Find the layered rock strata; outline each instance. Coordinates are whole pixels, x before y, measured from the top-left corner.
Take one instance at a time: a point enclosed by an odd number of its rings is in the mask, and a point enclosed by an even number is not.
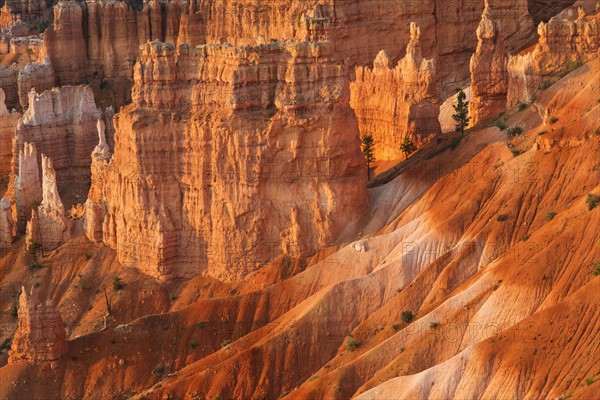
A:
[[[360,150],[357,123],[349,104],[349,91],[346,68],[335,60],[333,47],[328,43],[275,43],[252,47],[233,47],[229,45],[178,46],[154,42],[143,46],[141,58],[135,68],[134,104],[117,114],[114,156],[109,163],[96,157],[87,209],[96,221],[86,220],[86,230],[91,240],[98,240],[101,231],[103,242],[116,249],[121,263],[134,265],[158,278],[201,273],[228,280],[240,279],[276,255],[304,256],[333,243],[366,207],[366,167]]]
[[[471,77],[471,91],[473,98],[469,105],[470,124],[474,125],[485,118],[504,110],[508,88],[507,67],[507,57],[504,46],[504,39],[501,32],[500,22],[496,18],[486,1],[486,6],[479,26],[477,30],[478,46],[471,59],[470,67]]]
[[[14,111],[9,113],[5,105],[5,98],[4,91],[0,87],[0,182],[6,183],[10,175],[13,155],[12,152],[13,145],[12,144],[18,121],[22,115]]]
[[[42,303],[33,289],[29,296],[23,287],[19,298],[18,319],[18,327],[15,333],[9,353],[9,363],[24,361],[32,363],[40,363],[58,360],[67,350],[65,329],[60,314],[50,300]]]
[[[63,86],[39,94],[33,91],[29,92],[29,106],[17,128],[16,135],[16,155],[24,142],[35,143],[38,149],[52,159],[57,175],[57,182],[61,190],[68,185],[73,183],[82,184],[86,191],[90,181],[90,159],[89,155],[95,147],[97,135],[95,126],[97,119],[103,115],[96,107],[92,90],[89,86]],[[16,168],[16,156],[13,161]]]
[[[600,16],[597,14],[593,16],[586,16],[583,12],[576,21],[553,18],[547,23],[540,23],[538,27],[539,40],[537,44],[532,50],[509,57],[508,64],[508,75],[509,79],[508,90],[507,106],[511,107],[521,102],[529,102],[535,100],[538,93],[581,65],[597,57],[600,46]]]
[[[29,93],[32,91],[39,93],[52,89],[55,85],[55,74],[49,59],[46,57],[41,64],[33,63],[28,63],[23,69],[19,71],[17,82],[18,87],[19,99],[20,104],[23,110],[27,110],[29,103]]]
[[[431,137],[441,132],[438,116],[440,107],[439,94],[436,87],[436,70],[434,60],[423,58],[421,49],[419,28],[414,22],[411,26],[411,40],[407,46],[406,55],[396,66],[392,68],[389,56],[382,50],[373,62],[373,68],[356,67],[356,79],[351,85],[351,105],[357,116],[361,135],[373,135],[375,142],[375,155],[378,160],[390,160],[402,157],[400,145],[407,135],[419,146],[423,144]]]

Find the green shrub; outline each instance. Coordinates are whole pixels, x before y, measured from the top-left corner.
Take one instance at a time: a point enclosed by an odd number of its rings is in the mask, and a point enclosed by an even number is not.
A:
[[[226,347],[232,343],[232,340],[228,339],[225,339],[221,344],[221,348],[222,348]]]
[[[586,203],[589,211],[593,210],[599,203],[600,205],[600,195],[596,195],[596,194],[591,193],[587,195],[586,199]]]
[[[120,278],[121,277],[115,276],[112,281],[112,286],[114,290],[118,291],[122,290],[124,286]]]
[[[525,110],[527,108],[527,104],[523,103],[519,103],[518,106],[518,110],[521,111]]]
[[[433,330],[437,329],[440,325],[440,323],[438,322],[431,322],[429,327],[430,327],[431,330]]]
[[[550,81],[543,81],[542,83],[541,81],[540,88],[541,90],[545,90],[552,86],[552,82]]]
[[[499,214],[497,217],[497,221],[501,221],[499,222],[506,221],[508,219],[508,215],[506,214]]]
[[[506,129],[506,125],[504,121],[500,118],[495,121],[494,121],[493,125],[497,127],[502,131],[505,129]]]
[[[592,264],[593,268],[592,275],[595,276],[599,276],[600,274],[600,261],[598,261]]]
[[[594,379],[591,377],[589,377],[585,379],[585,385],[588,386],[592,384],[593,382],[594,384]]]
[[[546,215],[546,219],[547,221],[551,221],[557,214],[557,212],[553,210],[549,212]]]
[[[536,135],[540,136],[545,134],[548,132],[545,130],[541,131]]]
[[[514,157],[516,157],[522,154],[523,154],[524,151],[517,149],[519,148],[514,147],[510,149],[510,150]]]
[[[560,120],[559,119],[558,117],[553,117],[551,118],[550,118],[549,122],[552,126],[553,125]]]
[[[189,344],[189,345],[191,349],[195,349],[197,347],[197,343],[195,341],[191,341]]]
[[[345,344],[345,348],[350,351],[353,351],[357,349],[359,345],[357,341],[353,338],[350,337],[346,339]]]
[[[35,254],[39,248],[40,249],[42,247],[41,243],[37,242],[38,241],[34,241],[30,243],[27,249],[27,251],[31,254]]]
[[[521,239],[524,241],[526,241],[530,238],[530,234],[526,234],[524,235],[523,235]]]
[[[401,318],[405,323],[409,323],[413,321],[414,317],[413,313],[410,310],[406,310],[401,313]]]
[[[506,129],[506,134],[512,137],[515,137],[520,135],[521,133],[522,135],[523,130],[521,127],[517,126],[512,126]]]

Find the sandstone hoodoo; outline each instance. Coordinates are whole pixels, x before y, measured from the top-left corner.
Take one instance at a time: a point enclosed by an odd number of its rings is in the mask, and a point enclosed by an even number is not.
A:
[[[23,287],[19,298],[18,309],[18,324],[9,354],[9,363],[15,363],[23,361],[38,363],[57,361],[67,350],[66,335],[61,316],[50,300],[42,302],[33,288],[28,295]]]
[[[431,138],[441,132],[439,121],[439,94],[437,90],[436,70],[434,59],[423,59],[420,40],[421,32],[417,24],[411,23],[411,39],[406,50],[406,55],[394,68],[387,53],[383,50],[378,54],[373,63],[373,68],[356,67],[356,79],[351,86],[351,105],[357,116],[361,135],[372,135],[376,143],[375,154],[377,160],[392,160],[400,158],[402,153],[401,144],[404,138],[408,137],[418,145],[424,144]]]
[[[0,321],[0,381],[0,400],[313,399],[593,399],[600,389],[598,348],[600,275],[600,73],[599,32],[600,4],[594,0],[474,0],[470,1],[310,0],[6,0],[0,10]]]
[[[471,124],[474,125],[485,118],[495,115],[504,110],[508,88],[507,67],[507,57],[504,46],[504,40],[501,30],[500,22],[486,0],[486,6],[481,21],[477,30],[478,46],[471,59],[470,67],[471,77],[471,92],[474,100],[469,103],[469,113],[471,117]]]

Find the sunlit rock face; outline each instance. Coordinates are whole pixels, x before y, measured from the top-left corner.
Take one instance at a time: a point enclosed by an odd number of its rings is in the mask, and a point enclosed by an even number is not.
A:
[[[116,249],[122,263],[135,266],[154,276],[169,277],[201,273],[228,280],[240,279],[276,255],[305,256],[334,243],[366,208],[366,167],[360,149],[356,118],[349,105],[349,88],[344,65],[336,61],[331,43],[274,43],[252,47],[233,47],[228,45],[178,46],[154,42],[143,46],[142,56],[135,68],[134,104],[117,113],[114,155],[109,162],[95,155],[91,190],[87,207],[94,219],[85,221],[89,239],[100,240]]]

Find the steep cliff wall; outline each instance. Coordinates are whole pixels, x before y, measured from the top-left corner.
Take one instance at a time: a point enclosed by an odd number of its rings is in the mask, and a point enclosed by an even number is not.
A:
[[[87,190],[91,174],[89,167],[91,163],[90,154],[97,143],[96,124],[97,119],[101,117],[101,113],[96,107],[92,91],[89,86],[65,86],[40,93],[29,92],[29,106],[17,128],[16,135],[17,155],[24,142],[35,143],[39,153],[43,153],[52,159],[56,170],[59,190],[69,184],[76,183],[82,185],[82,190]],[[16,171],[17,159],[15,155],[13,161]]]
[[[18,85],[19,99],[20,104],[23,110],[27,110],[29,102],[29,93],[32,89],[36,92],[41,93],[54,87],[55,83],[55,74],[49,59],[46,57],[42,63],[28,63],[25,68],[19,71],[17,82]]]
[[[598,57],[598,51],[600,47],[600,14],[590,16],[581,15],[577,20],[553,19],[546,23],[541,23],[538,27],[539,40],[536,46],[530,51],[509,57],[508,66],[509,84],[508,91],[507,106],[511,107],[520,102],[529,102],[535,99],[538,93],[547,88],[563,76],[592,59]]]
[[[419,146],[425,143],[431,136],[441,133],[438,117],[439,111],[439,94],[436,88],[436,72],[434,61],[423,58],[420,41],[420,28],[415,24],[411,24],[411,40],[408,45],[405,57],[399,61],[396,67],[391,68],[389,56],[382,50],[373,63],[373,68],[363,67],[356,67],[356,79],[351,85],[351,105],[357,116],[361,135],[373,135],[375,142],[375,154],[377,160],[389,160],[402,158],[400,145],[404,137],[408,136]]]
[[[13,156],[12,151],[13,146],[12,143],[17,125],[17,123],[21,116],[18,112],[9,112],[5,105],[5,97],[3,89],[0,87],[0,183],[6,181],[11,171],[12,159]]]
[[[378,0],[359,1],[351,0],[280,0],[265,2],[254,0],[195,0],[188,3],[176,1],[153,1],[145,3],[141,11],[134,11],[123,2],[110,1],[62,2],[55,6],[54,29],[46,31],[45,38],[49,55],[62,84],[74,84],[103,74],[109,77],[131,78],[131,68],[139,54],[138,46],[150,40],[159,40],[175,44],[229,43],[235,45],[255,45],[279,40],[312,41],[328,40],[333,43],[340,60],[348,59],[352,65],[369,65],[381,49],[387,51],[393,63],[402,58],[410,37],[409,23],[414,22],[421,26],[424,57],[439,57],[438,79],[441,84],[441,94],[444,98],[451,94],[457,86],[466,84],[469,77],[469,59],[477,44],[476,31],[484,5],[483,0],[465,3],[461,0],[428,0],[415,2]],[[490,6],[495,9],[510,51],[531,43],[536,23],[553,15],[548,8],[534,7],[533,13],[529,11],[532,0],[490,0]],[[575,0],[554,1],[560,8],[572,4]]]
[[[354,217],[366,208],[366,169],[359,147],[357,123],[349,104],[349,91],[345,68],[335,61],[332,45],[325,43],[275,43],[254,47],[233,47],[228,45],[180,46],[176,49],[171,45],[154,42],[143,47],[142,56],[135,69],[134,104],[117,114],[114,156],[104,167],[95,169],[87,208],[89,213],[99,217],[106,214],[101,226],[87,226],[88,234],[102,230],[104,242],[117,249],[120,262],[136,265],[153,276],[168,277],[201,272],[224,279],[240,279],[274,256],[283,253],[292,256],[306,255],[335,242]]]
[[[18,77],[19,69],[11,66],[0,66],[0,87],[3,91],[5,95],[5,104],[8,109],[18,107],[19,103],[18,92],[18,88],[17,81]]]

